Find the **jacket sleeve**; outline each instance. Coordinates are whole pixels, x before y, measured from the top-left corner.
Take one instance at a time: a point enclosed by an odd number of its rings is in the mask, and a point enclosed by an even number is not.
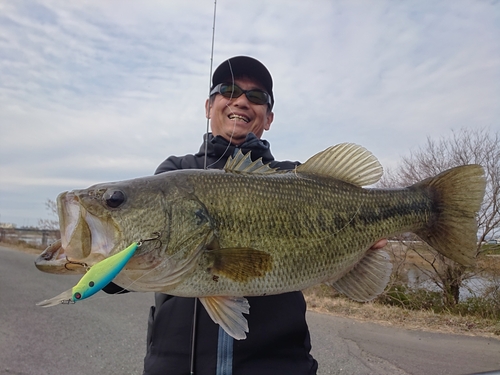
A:
[[[278,170],[294,170],[297,166],[301,164],[300,162],[296,161],[274,161],[270,163],[270,166],[273,168],[278,168]]]
[[[179,157],[173,156],[171,156],[165,160],[159,165],[154,174],[158,174],[166,172],[175,170],[182,169],[182,159]]]

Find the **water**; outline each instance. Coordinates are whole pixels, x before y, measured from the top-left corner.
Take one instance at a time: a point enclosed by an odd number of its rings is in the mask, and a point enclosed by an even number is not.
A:
[[[483,295],[486,290],[491,287],[500,288],[500,277],[491,275],[476,275],[463,282],[463,286],[460,289],[460,300],[464,300],[471,297]],[[408,286],[411,288],[416,288],[425,289],[431,291],[441,291],[441,290],[426,273],[416,267],[412,267],[407,271]]]

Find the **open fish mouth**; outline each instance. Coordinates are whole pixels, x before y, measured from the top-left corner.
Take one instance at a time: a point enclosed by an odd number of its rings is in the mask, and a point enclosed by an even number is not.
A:
[[[77,193],[73,192],[64,192],[59,195],[57,199],[58,212],[61,236],[61,240],[49,246],[35,261],[36,267],[44,272],[57,273],[84,273],[87,268],[110,255],[115,246],[116,227],[111,219],[105,220],[90,213],[81,203]]]

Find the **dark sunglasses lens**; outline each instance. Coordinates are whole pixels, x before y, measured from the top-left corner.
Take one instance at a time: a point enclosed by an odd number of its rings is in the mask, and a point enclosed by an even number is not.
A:
[[[234,85],[226,84],[224,84],[220,86],[220,94],[225,97],[228,98],[236,98],[242,95],[243,91],[238,86]]]
[[[246,93],[246,95],[249,101],[254,102],[252,103],[263,105],[268,103],[268,98],[267,93],[264,92],[259,90],[251,90]]]
[[[234,84],[221,84],[219,89],[219,93],[223,96],[227,98],[236,98],[240,97],[244,92],[249,101],[255,104],[264,105],[269,103],[269,97],[267,93],[263,91],[259,90],[250,90],[245,92],[238,86]]]

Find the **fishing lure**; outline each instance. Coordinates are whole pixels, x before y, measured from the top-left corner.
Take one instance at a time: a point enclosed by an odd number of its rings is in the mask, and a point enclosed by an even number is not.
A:
[[[143,241],[133,243],[122,251],[93,265],[74,287],[53,298],[37,303],[37,306],[47,307],[59,304],[70,304],[87,298],[95,294],[111,282],[124,267],[135,252],[137,248],[141,246]]]

